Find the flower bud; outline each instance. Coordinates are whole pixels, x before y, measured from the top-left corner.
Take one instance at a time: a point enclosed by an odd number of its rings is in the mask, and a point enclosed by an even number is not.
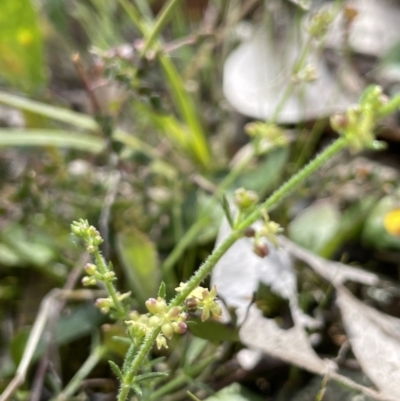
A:
[[[187,324],[183,322],[174,322],[173,324],[172,322],[173,329],[175,333],[180,334],[185,334],[187,330]]]
[[[111,271],[109,271],[105,273],[104,274],[102,278],[104,282],[109,282],[114,280],[115,278],[115,272]]]
[[[266,242],[261,240],[258,240],[254,242],[253,250],[256,255],[262,258],[263,258],[269,255],[270,251],[268,246]]]
[[[154,298],[149,298],[145,303],[146,307],[150,313],[155,314],[157,313],[157,300]]]
[[[138,311],[134,310],[134,311],[129,312],[129,319],[133,321],[138,321],[141,315],[140,314]]]
[[[171,308],[168,313],[168,318],[173,319],[179,318],[178,317],[181,312],[181,308],[179,306],[175,306]]]
[[[171,323],[166,323],[162,325],[161,330],[163,334],[164,334],[166,338],[171,339],[173,335],[174,331],[173,327],[172,327]]]
[[[194,311],[198,308],[199,300],[196,298],[192,297],[185,299],[185,304],[186,308],[190,311]]]
[[[87,252],[91,254],[95,252],[97,248],[96,247],[92,245],[88,245],[86,248]]]
[[[82,282],[83,286],[92,286],[97,284],[97,280],[93,277],[86,276],[82,278]]]
[[[162,314],[166,312],[167,310],[167,304],[165,300],[163,298],[159,297],[157,298],[156,309],[158,314]]]
[[[254,205],[258,202],[258,198],[257,194],[253,191],[248,191],[243,188],[240,188],[235,191],[235,201],[240,210],[244,210]]]
[[[249,238],[254,237],[254,236],[256,232],[252,227],[248,227],[248,229],[247,227],[244,233],[245,236]]]
[[[149,317],[148,324],[149,327],[155,327],[159,326],[162,320],[157,316],[154,315]]]
[[[330,124],[332,129],[338,132],[343,132],[348,126],[349,122],[347,116],[343,114],[334,114],[330,119]]]
[[[92,275],[96,273],[97,271],[97,266],[91,263],[87,263],[85,266],[85,270],[88,275]]]

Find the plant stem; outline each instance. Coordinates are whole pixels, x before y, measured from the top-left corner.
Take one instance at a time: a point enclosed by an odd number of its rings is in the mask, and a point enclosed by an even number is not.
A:
[[[206,277],[210,274],[215,265],[231,246],[243,235],[238,231],[233,231],[218,248],[217,247],[214,251],[196,273],[192,277],[187,283],[183,290],[173,299],[169,305],[171,307],[181,305],[189,295],[202,281]]]
[[[269,210],[278,204],[291,193],[307,178],[331,158],[347,146],[347,140],[344,138],[339,138],[322,152],[318,156],[292,177],[269,197],[266,201],[241,223],[236,230],[232,231],[230,235],[214,251],[206,261],[187,283],[185,287],[170,303],[170,307],[181,305],[189,295],[208,275],[212,270],[216,264],[225,253],[238,239],[242,237],[242,231],[259,219],[262,215],[262,210]]]
[[[124,309],[118,297],[117,292],[112,282],[108,281],[104,281],[108,292],[112,300],[114,305],[117,312],[118,318],[123,319],[125,315]],[[110,270],[107,266],[105,261],[98,248],[94,253],[95,262],[101,274],[105,274]]]
[[[295,175],[293,176],[267,199],[264,203],[242,222],[236,230],[232,231],[230,235],[218,246],[200,268],[187,283],[183,290],[169,303],[169,308],[181,305],[189,295],[210,273],[220,259],[235,242],[242,237],[243,230],[252,224],[262,216],[262,211],[270,209],[278,204],[291,193],[307,178],[331,158],[347,146],[347,140],[344,138],[339,138],[322,152],[313,160]],[[157,327],[152,330],[142,344],[127,373],[124,378],[117,401],[125,401],[128,397],[132,382],[134,378],[160,332],[161,328]]]
[[[239,230],[243,230],[252,224],[261,217],[262,210],[269,210],[274,207],[290,194],[307,178],[335,155],[348,146],[347,139],[340,137],[318,155],[296,174],[294,175],[271,195],[264,203],[242,222],[238,228]]]
[[[161,327],[155,327],[146,337],[141,346],[130,367],[128,371],[124,376],[123,380],[118,397],[118,401],[125,401],[127,398],[131,389],[131,385],[134,379],[134,378],[151,348],[156,340],[157,337],[161,330]]]

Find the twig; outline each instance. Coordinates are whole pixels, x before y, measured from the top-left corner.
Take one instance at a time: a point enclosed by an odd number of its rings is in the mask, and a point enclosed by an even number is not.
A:
[[[101,112],[101,108],[99,103],[93,91],[93,89],[90,83],[88,78],[84,67],[79,54],[77,52],[73,57],[72,59],[82,83],[88,95],[93,108],[95,114],[100,114]]]
[[[8,401],[11,397],[25,381],[27,372],[33,356],[41,337],[49,317],[59,301],[65,299],[73,299],[77,300],[97,298],[99,291],[83,290],[77,290],[73,291],[69,290],[52,289],[45,297],[41,303],[39,311],[30,334],[21,360],[15,375],[12,381],[8,385],[0,397],[0,401]]]
[[[53,315],[51,320],[49,316],[50,325],[46,333],[48,333],[45,352],[40,362],[33,381],[33,384],[30,396],[30,401],[39,401],[43,385],[44,379],[49,363],[50,353],[54,339],[56,326],[60,312],[64,307],[66,299],[58,301],[60,302],[55,306]],[[75,267],[68,276],[67,280],[63,288],[65,290],[72,290],[75,286],[81,274],[82,268],[89,259],[88,254],[85,253],[79,260]]]

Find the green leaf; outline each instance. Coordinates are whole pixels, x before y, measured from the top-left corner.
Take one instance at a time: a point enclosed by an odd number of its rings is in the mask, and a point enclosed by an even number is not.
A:
[[[130,386],[133,391],[140,396],[142,396],[142,390],[141,390],[140,386],[139,386],[135,384],[131,384]]]
[[[130,228],[123,231],[118,232],[116,236],[116,241],[117,251],[121,260],[123,269],[129,282],[129,287],[133,290],[133,294],[141,303],[156,294],[160,283],[160,276],[158,266],[158,259],[155,245],[151,241],[145,234],[134,228]]]
[[[105,321],[105,316],[97,309],[89,304],[81,305],[70,309],[70,313],[66,316],[62,316],[57,323],[56,329],[55,340],[58,345],[63,345],[82,337],[91,334],[96,327]],[[10,347],[13,359],[16,365],[18,365],[23,354],[30,331],[27,327],[22,327],[17,333],[11,342]],[[42,356],[45,349],[45,345],[44,341],[40,341],[34,354],[33,358],[33,362]]]
[[[201,358],[201,356],[209,344],[207,340],[195,336],[193,337],[185,350],[184,361],[184,365],[186,368],[190,368],[196,365]]]
[[[127,352],[126,353],[125,359],[123,365],[123,371],[125,374],[128,370],[136,354],[137,349],[132,341]]]
[[[28,327],[20,327],[16,332],[10,343],[9,348],[11,355],[12,359],[16,366],[20,363],[21,359],[22,359],[26,344],[28,340],[30,331]]]
[[[138,382],[151,379],[165,377],[169,375],[168,373],[162,372],[149,372],[151,373],[146,373],[135,377],[135,382]]]
[[[98,137],[93,136],[80,133],[74,133],[70,131],[55,130],[37,129],[24,130],[22,129],[0,129],[0,147],[40,146],[50,146],[66,148],[70,148],[97,153],[101,152],[105,146],[105,141]]]
[[[211,155],[204,131],[199,120],[195,106],[191,98],[184,87],[183,80],[169,56],[164,54],[160,54],[159,61],[166,77],[176,106],[189,129],[189,136],[188,140],[190,148],[192,152],[203,166],[208,167],[211,161]]]
[[[341,213],[335,205],[328,201],[320,201],[313,204],[302,212],[289,224],[288,231],[290,239],[307,249],[319,255],[323,249],[332,239],[337,233],[339,229],[341,220]]]
[[[214,320],[209,320],[202,322],[200,318],[194,317],[196,318],[191,317],[189,323],[188,321],[188,326],[191,332],[197,337],[214,342],[230,341],[234,342],[239,340],[238,329],[234,327],[224,324]]]
[[[160,285],[158,293],[158,297],[165,299],[166,295],[166,286],[164,282],[162,281]]]
[[[119,367],[112,361],[110,360],[108,361],[112,370],[118,379],[121,381],[123,380],[123,376],[121,371]]]
[[[26,264],[34,265],[38,267],[47,265],[54,259],[54,250],[39,241],[35,238],[27,237],[25,230],[20,225],[10,225],[3,230],[1,234],[2,242]]]
[[[323,247],[320,252],[320,256],[330,259],[336,250],[344,243],[355,238],[359,239],[365,221],[372,208],[376,203],[376,198],[373,196],[366,196],[359,201],[347,208],[342,214],[340,221],[340,225],[336,233]]]
[[[105,322],[107,318],[96,308],[90,303],[88,304],[84,304],[70,309],[69,314],[60,318],[57,324],[56,331],[56,342],[60,345],[69,343],[86,335],[90,335],[94,330],[94,328]],[[39,344],[38,348],[35,355],[37,355],[43,351],[43,347]]]
[[[230,207],[229,203],[226,197],[223,193],[222,198],[222,207],[229,224],[232,229],[234,225],[234,222]]]
[[[53,106],[25,98],[13,95],[0,91],[0,104],[4,104],[8,106],[14,107],[24,111],[36,114],[61,122],[73,125],[73,126],[96,133],[100,133],[100,128],[95,119],[89,116],[60,107]],[[113,134],[113,139],[120,142],[130,149],[141,152],[154,161],[159,173],[166,172],[168,176],[175,173],[175,167],[161,160],[159,155],[155,152],[153,148],[134,136],[119,129],[116,129]],[[86,142],[88,138],[83,137],[83,141]],[[96,137],[97,141],[102,140]]]
[[[198,146],[193,143],[192,133],[189,128],[177,119],[174,115],[168,114],[163,114],[150,109],[150,108],[141,103],[137,103],[136,108],[139,112],[148,117],[152,124],[164,135],[179,148],[192,158],[192,160],[205,164],[205,160],[199,154]]]
[[[0,75],[7,80],[13,85],[31,91],[40,86],[44,85],[46,81],[46,76],[44,60],[44,52],[42,36],[39,27],[38,17],[30,0],[2,0],[1,4],[0,23]]]
[[[6,266],[17,266],[25,263],[12,248],[3,243],[0,243],[0,264]]]

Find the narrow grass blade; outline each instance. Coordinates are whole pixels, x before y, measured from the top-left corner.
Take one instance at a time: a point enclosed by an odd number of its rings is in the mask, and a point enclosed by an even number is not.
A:
[[[51,146],[65,148],[71,148],[86,151],[93,153],[97,153],[101,152],[105,145],[105,141],[100,138],[90,135],[68,131],[58,130],[34,129],[25,130],[21,129],[0,129],[0,147],[14,147],[37,146]]]
[[[51,119],[70,124],[80,128],[92,131],[98,131],[100,128],[96,121],[92,117],[63,108],[46,104],[29,99],[14,95],[9,94],[5,92],[0,91],[0,103],[9,106],[22,110],[42,115]]]

